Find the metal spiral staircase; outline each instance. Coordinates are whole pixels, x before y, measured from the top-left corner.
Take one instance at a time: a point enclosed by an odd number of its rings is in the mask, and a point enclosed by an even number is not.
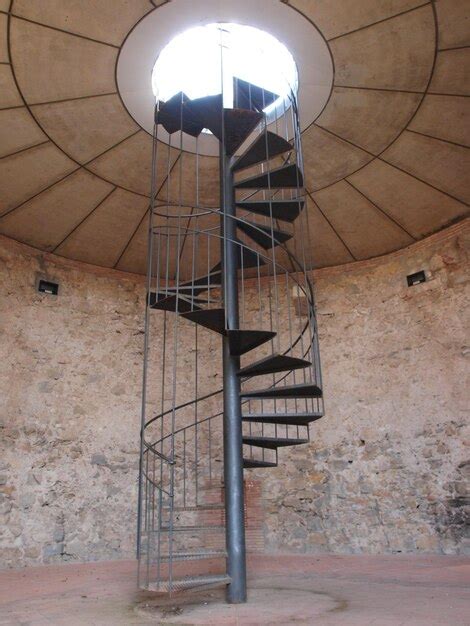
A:
[[[139,586],[162,594],[226,584],[231,603],[246,600],[243,471],[277,467],[280,460],[280,448],[308,443],[310,424],[323,416],[320,362],[312,285],[309,276],[310,230],[305,205],[300,131],[295,91],[280,103],[277,95],[235,78],[233,86],[233,108],[225,107],[222,94],[191,100],[182,93],[156,105],[150,221],[141,442],[138,538]],[[209,206],[206,189],[215,171],[204,171],[197,146],[199,135],[209,130],[220,143],[219,171],[220,206]],[[192,154],[184,149],[184,138],[190,136],[197,147]],[[161,131],[167,132],[167,145],[156,138]],[[207,564],[204,576],[197,560]]]

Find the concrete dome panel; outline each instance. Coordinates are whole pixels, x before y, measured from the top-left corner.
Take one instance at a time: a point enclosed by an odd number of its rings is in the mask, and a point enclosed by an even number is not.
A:
[[[318,201],[307,206],[316,267],[339,264],[384,253],[409,242],[408,236],[419,239],[465,216],[470,192],[467,182],[468,157],[463,145],[470,144],[465,95],[469,95],[470,56],[467,48],[470,37],[465,0],[435,0],[439,42],[435,40],[433,4],[415,0],[289,0],[281,11],[304,14],[321,32],[320,41],[328,40],[336,64],[335,86],[324,112],[303,134],[306,186]],[[127,114],[120,100],[114,77],[119,48],[134,25],[148,12],[150,20],[158,17],[160,0],[14,0],[10,16],[0,14],[0,158],[0,216],[0,232],[41,249],[52,250],[60,245],[60,254],[141,274],[146,272],[147,220],[144,216],[150,189],[151,139]],[[184,168],[183,202],[193,198],[196,182],[195,156],[187,153],[175,164],[178,153],[172,149],[169,160],[172,171],[167,184],[168,146],[158,145],[159,198],[180,198],[179,171]],[[217,159],[200,156],[200,200],[215,208],[219,202]],[[13,74],[9,62],[6,32],[9,21]],[[113,218],[118,227],[116,237],[107,241]],[[10,12],[10,0],[0,0],[0,10]],[[353,213],[354,224],[345,220]]]
[[[10,65],[6,64],[0,64],[0,109],[22,106],[23,102],[16,86]]]
[[[79,169],[47,190],[43,192],[2,218],[0,218],[0,232],[15,239],[41,249],[50,251],[54,250],[87,215],[113,190],[113,186],[96,177],[83,169]]]
[[[413,238],[381,210],[345,181],[336,184],[314,194],[315,201],[356,259],[365,259],[387,252],[392,252],[413,242]],[[374,235],[370,236],[371,231]]]
[[[449,48],[470,45],[469,5],[467,0],[436,0],[434,4],[436,9],[439,28],[439,38],[440,48]]]
[[[219,177],[219,165],[218,160],[211,157],[199,157],[199,176],[197,180],[196,175],[196,156],[191,153],[184,153],[172,170],[167,184],[162,187],[159,197],[164,200],[168,197],[174,201],[180,201],[180,189],[182,193],[181,202],[193,202],[196,195],[196,186],[199,182],[199,195],[200,203],[207,206],[218,207],[220,202]],[[183,178],[184,185],[180,185],[181,174]],[[243,173],[248,179],[249,175],[247,171]],[[166,153],[166,147],[162,150]]]
[[[412,121],[408,128],[437,138],[453,142],[470,147],[470,108],[465,98],[453,96],[448,96],[428,95],[424,100],[417,114]]]
[[[114,79],[114,67],[118,50],[112,47],[91,41],[19,19],[13,18],[10,28],[12,57],[18,82],[24,96],[29,104],[47,102],[70,98],[110,93],[116,91]]]
[[[434,15],[431,6],[428,5],[329,42],[335,63],[335,85],[402,90],[424,91],[428,83],[434,61],[435,33]]]
[[[313,199],[309,203],[308,212],[308,222],[310,234],[310,239],[315,242],[311,255],[313,263],[313,267],[333,266],[350,262],[354,260],[353,256]]]
[[[138,127],[126,112],[117,94],[33,106],[33,112],[41,126],[66,153],[81,163],[86,163],[137,131]]]
[[[358,169],[371,160],[371,156],[359,148],[353,146],[316,126],[312,126],[303,136],[303,143],[306,183],[307,187],[311,190],[316,190],[336,182]]]
[[[152,139],[145,131],[140,131],[93,161],[87,166],[90,170],[119,186],[135,192],[148,196],[150,192],[150,183]],[[158,161],[157,170],[159,175],[157,185],[161,184],[165,178],[167,167],[167,149],[165,145],[158,153]],[[172,165],[177,157],[177,151],[172,149],[170,156],[170,162]]]
[[[470,153],[466,148],[428,137],[405,131],[396,143],[384,153],[383,157],[385,161],[397,166],[421,180],[430,184],[442,191],[463,202],[470,203],[470,178],[467,174],[470,170]]]
[[[149,201],[143,197],[117,188],[101,202],[90,214],[62,243],[56,250],[57,254],[96,265],[108,267],[113,267],[119,258],[131,235],[136,230],[147,211]]]
[[[73,171],[77,166],[51,143],[46,143],[22,152],[0,160],[0,187],[2,191],[0,198],[0,214],[3,214],[31,198]]]
[[[453,95],[459,95],[470,96],[470,84],[468,78],[470,75],[470,48],[464,48],[451,50],[453,49],[438,52],[436,59],[435,69],[429,90],[430,93]]]
[[[376,159],[348,179],[355,187],[403,226],[414,238],[421,238],[448,225],[457,219],[465,216],[467,209],[465,205],[396,168],[380,160]]]
[[[419,105],[422,97],[420,94],[335,87],[326,109],[317,120],[317,125],[325,128],[372,153],[377,154],[387,147],[399,134],[406,125]]]
[[[8,45],[7,41],[7,37],[8,17],[4,14],[0,14],[0,63],[8,63],[9,61]]]
[[[332,39],[352,31],[363,28],[378,21],[384,20],[400,13],[414,8],[423,4],[420,0],[382,0],[378,2],[374,0],[364,0],[360,3],[356,0],[290,0],[290,4],[312,20],[324,34],[327,39]]]
[[[0,110],[0,158],[48,140],[47,138],[35,122],[33,118],[25,107]]]
[[[147,264],[146,260],[148,243],[147,244],[148,234],[148,220],[144,219],[126,248],[123,252],[115,267],[119,270],[140,274],[145,274],[147,270]]]
[[[120,45],[129,31],[139,19],[154,7],[149,0],[114,0],[110,2],[103,0],[15,0],[13,9],[15,14],[35,21],[116,46]]]

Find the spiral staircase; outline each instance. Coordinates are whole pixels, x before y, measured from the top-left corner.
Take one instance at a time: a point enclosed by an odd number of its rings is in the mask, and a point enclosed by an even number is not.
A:
[[[228,551],[234,528],[226,525],[234,476],[229,476],[239,450],[244,471],[277,468],[283,448],[309,443],[310,424],[323,416],[320,362],[312,285],[307,272],[310,230],[305,209],[301,144],[296,98],[293,92],[281,107],[273,105],[279,96],[237,79],[234,83],[234,108],[225,108],[221,94],[192,100],[181,93],[166,102],[157,103],[155,119],[151,221],[149,232],[149,259],[141,445],[138,540],[139,584],[144,589],[164,593],[234,584]],[[220,207],[202,206],[198,185],[197,154],[189,157],[183,148],[183,135],[196,138],[209,130],[220,143]],[[163,128],[168,134],[166,187],[157,188],[158,130]],[[222,338],[224,386],[201,394],[201,378],[222,369],[217,362],[218,336]],[[185,179],[196,180],[192,201],[183,196]],[[180,155],[176,167],[170,157],[172,151]],[[232,425],[227,431],[227,412],[232,411]],[[226,456],[230,446],[235,457]]]

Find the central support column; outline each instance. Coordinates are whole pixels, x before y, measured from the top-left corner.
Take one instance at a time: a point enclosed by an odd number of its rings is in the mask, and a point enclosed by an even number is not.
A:
[[[228,337],[223,336],[224,418],[223,422],[225,509],[226,525],[227,573],[232,578],[227,590],[227,602],[232,603],[246,603],[246,560],[244,512],[242,437],[242,428],[240,390],[240,381],[237,373],[240,367],[240,358],[230,354]],[[222,289],[228,329],[239,329],[238,288],[238,265],[239,247],[236,243],[236,229],[235,220],[231,219],[235,212],[233,176],[230,166],[230,158],[225,155],[223,143],[221,141],[220,156],[221,214],[221,251]]]

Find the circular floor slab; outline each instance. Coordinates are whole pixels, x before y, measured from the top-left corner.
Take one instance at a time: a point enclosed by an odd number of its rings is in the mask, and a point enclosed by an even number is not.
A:
[[[328,594],[301,589],[271,586],[252,588],[249,593],[248,603],[235,605],[226,604],[223,591],[214,591],[173,599],[164,603],[160,600],[147,601],[137,605],[135,610],[140,617],[146,617],[151,622],[163,625],[176,625],[183,626],[196,625],[207,626],[212,625],[223,626],[243,624],[245,625],[254,624],[261,626],[265,625],[310,624],[331,612],[341,609],[341,602]]]

